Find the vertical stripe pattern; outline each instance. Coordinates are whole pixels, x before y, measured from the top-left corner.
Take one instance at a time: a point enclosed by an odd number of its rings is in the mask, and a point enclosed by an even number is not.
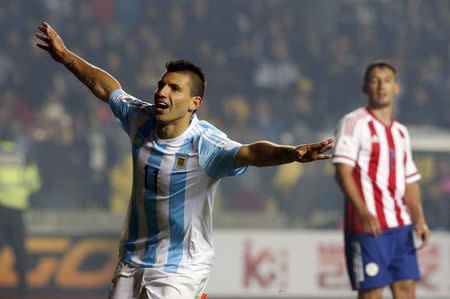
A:
[[[400,214],[401,212],[400,208],[396,201],[396,193],[397,189],[396,178],[396,172],[397,156],[394,139],[390,128],[386,126],[385,130],[388,143],[389,151],[388,149],[389,156],[388,154],[389,161],[388,165],[389,171],[388,185],[388,189],[394,203],[395,216],[398,224],[403,225],[404,224]]]
[[[144,136],[148,136],[154,128],[153,123],[149,121],[147,121],[137,129],[134,137],[132,149],[133,165],[133,185],[131,197],[127,215],[126,224],[128,227],[121,241],[128,240],[124,245],[125,250],[121,250],[127,260],[135,260],[135,252],[139,251],[143,251],[143,245],[139,240],[143,233],[141,228],[143,220],[143,216],[139,211],[144,199],[136,190],[141,188],[143,184],[139,179],[143,177],[140,174],[143,170],[138,166],[141,159],[147,160],[148,155],[145,151],[141,151],[141,147],[144,142]]]
[[[371,153],[369,165],[369,176],[372,182],[376,182],[380,156],[380,145],[379,138],[375,129],[374,121],[369,122],[370,133],[372,138]],[[381,189],[378,185],[374,183],[372,185],[375,204],[376,214],[382,228],[386,228],[387,226],[383,205],[381,201],[382,195]]]
[[[171,196],[169,200],[169,220],[170,242],[168,254],[168,261],[166,266],[164,269],[169,272],[177,272],[178,268],[183,253],[185,221],[184,223],[185,205],[186,176],[187,174],[185,170],[187,164],[188,154],[192,149],[192,142],[188,142],[181,146],[175,157],[175,161],[170,178],[170,183],[169,192]]]
[[[143,259],[147,265],[154,265],[156,258],[156,249],[159,239],[159,228],[157,218],[157,205],[158,183],[159,168],[160,168],[162,157],[161,153],[164,152],[166,145],[160,145],[155,143],[151,150],[150,155],[144,168],[145,174],[145,180],[144,185],[145,189],[144,194],[144,210],[142,211],[146,218],[146,229],[145,252]]]
[[[390,125],[386,125],[382,122],[367,108],[360,108],[346,115],[339,123],[335,148],[332,162],[345,164],[353,167],[353,175],[359,191],[369,211],[376,216],[383,230],[411,224],[411,219],[404,201],[407,183],[412,183],[420,179],[416,166],[412,158],[409,135],[405,126],[393,120]],[[345,225],[347,232],[363,232],[359,216],[351,205],[347,203],[346,212],[347,216]]]

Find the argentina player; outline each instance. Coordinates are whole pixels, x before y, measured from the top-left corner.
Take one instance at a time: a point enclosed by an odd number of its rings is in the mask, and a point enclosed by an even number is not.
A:
[[[35,36],[43,42],[36,46],[46,51],[58,62],[63,64],[101,100],[109,104],[115,116],[129,136],[132,148],[133,164],[132,192],[120,244],[120,261],[115,272],[109,298],[206,298],[206,282],[213,265],[214,255],[212,240],[212,209],[214,192],[220,178],[242,174],[248,166],[268,166],[294,162],[307,162],[332,158],[324,153],[332,148],[333,139],[297,146],[283,146],[264,141],[243,145],[230,139],[222,132],[207,122],[199,120],[195,113],[202,105],[205,87],[204,75],[199,67],[185,60],[169,61],[154,94],[154,103],[149,103],[139,100],[125,92],[115,78],[104,71],[90,64],[66,48],[62,40],[50,25],[44,23],[39,26],[40,33]]]

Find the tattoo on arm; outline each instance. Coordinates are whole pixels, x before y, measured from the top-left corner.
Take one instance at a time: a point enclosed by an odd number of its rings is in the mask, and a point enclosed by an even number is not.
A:
[[[86,74],[83,74],[77,66],[76,62],[77,61],[73,60],[65,66],[82,82],[89,88],[91,89],[95,87],[96,86],[96,82],[95,78],[91,77]]]

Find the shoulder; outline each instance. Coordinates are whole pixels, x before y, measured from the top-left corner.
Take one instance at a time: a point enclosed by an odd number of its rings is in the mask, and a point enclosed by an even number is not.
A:
[[[393,127],[398,130],[399,134],[404,138],[408,138],[409,136],[409,132],[407,128],[404,124],[401,123],[396,120],[394,121]]]
[[[215,131],[216,130],[220,131],[219,129],[212,124],[205,120],[198,120],[197,126],[202,130],[206,131],[209,130]]]
[[[206,121],[199,121],[195,127],[195,134],[196,136],[194,141],[198,148],[200,152],[212,152],[218,149],[230,150],[232,148],[236,147],[241,146],[241,144],[228,138],[228,136],[218,128]]]
[[[154,109],[153,104],[147,102],[139,99],[129,94],[123,90],[121,89],[117,89],[109,96],[109,100],[110,104],[124,104],[130,107],[130,108],[139,109],[151,110],[152,112]]]
[[[370,117],[370,113],[368,111],[366,107],[361,107],[359,108],[354,110],[348,113],[341,118],[341,120],[348,120],[357,121]]]
[[[367,122],[370,118],[371,120],[371,116],[366,107],[361,107],[357,109],[356,109],[345,115],[340,119],[339,123],[339,127],[344,130],[345,130],[347,136],[348,135],[353,135],[355,131],[359,126],[362,122]]]
[[[227,136],[226,134],[216,127],[207,121],[202,120],[197,122],[196,131],[199,133],[200,137],[204,137],[209,139],[214,137],[219,138],[226,138]]]

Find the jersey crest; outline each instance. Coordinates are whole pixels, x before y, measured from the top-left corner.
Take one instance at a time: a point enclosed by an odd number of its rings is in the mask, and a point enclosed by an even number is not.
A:
[[[186,167],[188,156],[184,154],[177,154],[176,156],[175,163],[175,167],[178,169],[185,169]]]

